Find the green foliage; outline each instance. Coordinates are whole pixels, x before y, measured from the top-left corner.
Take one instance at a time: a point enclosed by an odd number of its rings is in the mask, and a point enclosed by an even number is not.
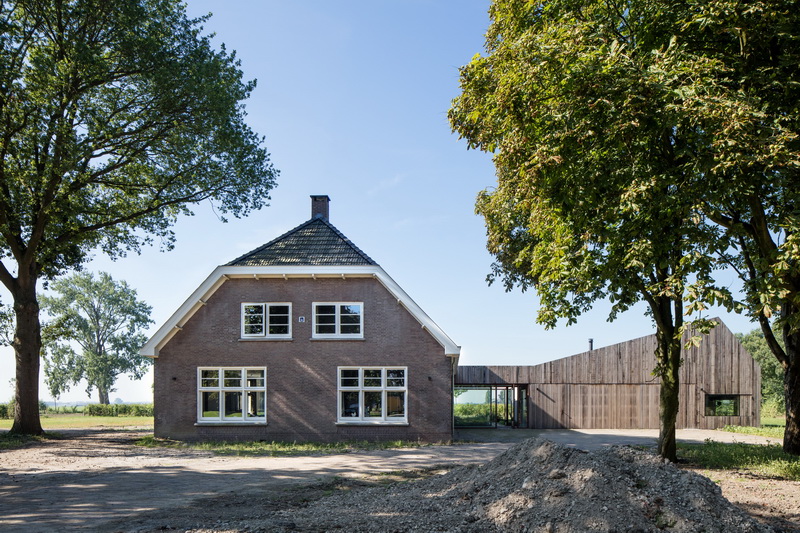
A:
[[[286,456],[320,454],[348,453],[358,451],[416,447],[422,446],[421,442],[400,440],[388,441],[347,441],[328,443],[306,442],[306,443],[274,441],[270,442],[260,441],[234,442],[217,441],[197,442],[187,442],[156,438],[151,435],[137,440],[136,445],[147,447],[163,447],[209,451],[221,455],[250,456]]]
[[[0,419],[9,419],[12,414],[7,404],[0,404]]]
[[[783,439],[785,428],[785,424],[778,424],[768,425],[762,423],[761,427],[738,426],[728,425],[723,428],[723,431],[745,434],[755,435],[779,439]]]
[[[128,373],[133,380],[142,379],[152,361],[139,355],[139,350],[148,338],[141,332],[153,321],[149,318],[151,307],[136,299],[136,292],[123,281],[115,281],[109,274],[102,272],[96,279],[91,273],[79,272],[50,284],[54,295],[41,297],[42,307],[54,320],[44,328],[44,344],[48,352],[45,362],[46,381],[53,397],[57,398],[71,386],[84,379],[88,382],[87,395],[97,388],[101,403],[108,403],[109,393],[114,391],[113,385],[119,375]]]
[[[51,280],[84,264],[94,249],[116,258],[157,240],[170,249],[175,238],[170,226],[193,205],[208,200],[219,213],[240,217],[265,205],[277,177],[261,138],[246,125],[243,101],[249,97],[256,83],[245,81],[235,54],[213,48],[211,38],[201,32],[205,18],[189,19],[180,0],[73,0],[62,2],[0,2],[0,220],[0,280],[12,295],[16,321],[14,346],[24,382],[16,382],[21,406],[13,431],[37,433],[42,430],[34,406],[38,395],[38,360],[41,348],[36,285],[41,280]]]
[[[756,475],[784,479],[794,481],[800,481],[800,459],[783,451],[779,445],[753,445],[741,443],[721,443],[708,440],[703,444],[679,444],[679,455],[682,460],[699,466],[703,468],[745,471]]]
[[[87,404],[83,411],[84,415],[98,417],[96,416],[111,417],[123,416],[144,417],[153,417],[153,404]]]
[[[759,364],[761,369],[762,416],[775,416],[785,413],[784,378],[784,371],[779,362],[767,344],[762,329],[755,329],[746,334],[737,334],[736,337]],[[784,346],[782,339],[777,339],[780,345]]]

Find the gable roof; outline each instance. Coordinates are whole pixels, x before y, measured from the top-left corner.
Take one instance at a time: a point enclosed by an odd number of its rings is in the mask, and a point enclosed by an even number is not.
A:
[[[455,359],[455,368],[461,349],[379,265],[332,225],[324,215],[318,215],[266,244],[224,265],[217,267],[183,304],[158,330],[140,350],[140,354],[149,357],[158,357],[158,352],[208,300],[227,280],[237,278],[336,278],[372,278],[382,284],[396,299],[444,349],[444,354]]]
[[[355,245],[328,221],[324,217],[318,216],[300,225],[268,243],[245,254],[230,262],[226,266],[264,266],[287,265],[377,265],[377,263]]]

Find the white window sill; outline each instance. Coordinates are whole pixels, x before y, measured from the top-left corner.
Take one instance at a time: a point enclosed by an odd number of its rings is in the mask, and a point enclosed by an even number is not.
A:
[[[364,420],[346,421],[340,420],[336,422],[336,426],[409,426],[409,423],[406,421],[386,421],[382,420],[378,421],[368,421]]]
[[[240,426],[268,426],[267,422],[259,421],[254,422],[246,421],[241,422],[229,421],[202,421],[194,423],[194,426]]]
[[[278,341],[290,341],[294,340],[290,337],[244,337],[237,339],[241,342],[246,342],[257,341],[255,342],[264,341],[269,341],[273,342]]]
[[[312,341],[362,341],[366,339],[362,336],[360,337],[334,336],[327,336],[325,337],[313,337],[309,339]]]

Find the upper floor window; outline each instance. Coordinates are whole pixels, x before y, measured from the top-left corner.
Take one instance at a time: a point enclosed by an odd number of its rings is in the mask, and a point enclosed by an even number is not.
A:
[[[241,333],[242,337],[291,338],[291,303],[243,303],[242,308]]]
[[[315,302],[313,306],[314,310],[313,338],[363,338],[363,302]]]

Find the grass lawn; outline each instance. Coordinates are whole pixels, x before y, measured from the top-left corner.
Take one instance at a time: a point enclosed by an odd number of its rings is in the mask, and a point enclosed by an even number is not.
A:
[[[267,442],[263,441],[229,442],[220,441],[198,442],[185,442],[166,439],[157,439],[151,436],[146,436],[136,442],[138,446],[153,447],[163,447],[210,451],[220,455],[251,456],[281,456],[346,453],[354,451],[417,447],[427,445],[416,441],[406,441],[400,440],[381,442],[359,441],[350,441],[327,443]]]
[[[779,439],[783,439],[785,428],[785,418],[770,418],[764,417],[761,421],[761,427],[731,426],[725,426],[722,430],[729,432],[756,435]]]
[[[85,416],[79,413],[74,414],[45,414],[41,415],[41,422],[43,429],[47,430],[56,429],[79,429],[102,428],[143,427],[141,426],[152,427],[154,423],[153,417],[148,417],[118,416],[120,417]],[[13,419],[0,419],[0,430],[5,429],[10,429],[13,423]]]

